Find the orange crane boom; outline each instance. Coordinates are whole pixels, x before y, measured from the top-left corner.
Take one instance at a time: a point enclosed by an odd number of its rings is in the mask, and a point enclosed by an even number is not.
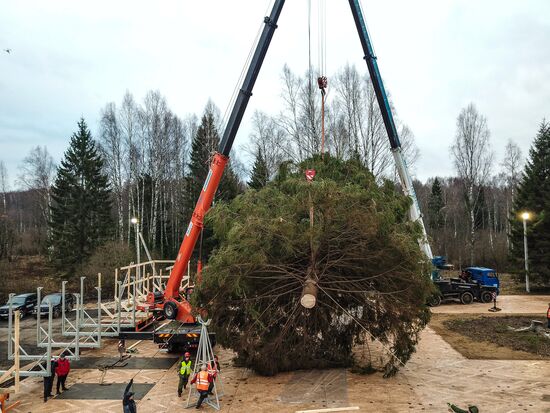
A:
[[[252,91],[277,25],[277,22],[286,0],[276,0],[272,8],[270,16],[264,17],[264,27],[257,44],[241,87],[234,104],[217,153],[214,156],[210,168],[193,213],[165,290],[163,293],[157,292],[149,293],[145,307],[150,310],[163,311],[166,318],[178,320],[185,323],[195,323],[190,303],[181,295],[179,289],[193,251],[204,224],[204,217],[210,208],[228,160],[232,145],[246,109],[249,100],[252,95]]]

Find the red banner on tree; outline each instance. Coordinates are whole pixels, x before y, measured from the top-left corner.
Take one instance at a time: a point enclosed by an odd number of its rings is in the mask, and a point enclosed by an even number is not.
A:
[[[309,169],[305,171],[305,175],[308,182],[314,181],[313,180],[316,174],[316,171],[313,169]]]

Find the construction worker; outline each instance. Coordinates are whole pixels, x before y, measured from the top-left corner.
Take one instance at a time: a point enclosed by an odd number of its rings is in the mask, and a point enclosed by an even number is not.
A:
[[[179,377],[178,392],[178,397],[181,397],[183,388],[185,390],[188,383],[189,377],[192,371],[192,362],[190,358],[190,352],[185,352],[184,356],[181,360],[178,373]]]
[[[214,355],[214,367],[211,366],[209,362],[208,367],[208,372],[212,377],[212,381],[209,386],[208,392],[209,396],[213,394],[214,383],[217,377],[217,375],[220,371],[220,364],[217,355]]]
[[[550,330],[550,304],[549,302],[547,312],[547,317],[548,327]]]
[[[126,352],[125,341],[125,339],[120,339],[117,348],[119,355],[119,361],[122,361]]]
[[[55,371],[57,378],[57,383],[56,388],[58,396],[60,393],[60,385],[63,391],[67,390],[65,383],[68,375],[70,371],[70,361],[66,358],[64,353],[62,353],[57,361],[57,365]]]
[[[6,403],[9,399],[10,394],[8,393],[1,393],[0,396],[0,412],[8,411],[6,404]]]
[[[203,364],[200,371],[194,377],[191,382],[191,384],[196,383],[196,388],[199,394],[200,394],[199,399],[196,406],[196,410],[200,408],[203,402],[208,396],[208,391],[210,383],[213,382],[213,378],[207,371],[207,365]]]
[[[130,390],[133,384],[133,378],[132,378],[125,389],[123,396],[123,412],[126,413],[137,413],[137,409],[136,404],[134,398],[134,394],[135,393]]]
[[[55,373],[57,365],[56,359],[52,357],[50,361],[50,372],[49,376],[44,376],[43,382],[44,386],[44,402],[47,402],[48,397],[53,397],[52,391],[53,387],[54,377],[55,379]]]

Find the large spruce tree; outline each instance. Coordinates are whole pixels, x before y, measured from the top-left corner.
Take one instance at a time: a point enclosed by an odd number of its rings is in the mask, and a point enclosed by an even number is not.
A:
[[[207,217],[220,244],[208,261],[202,282],[193,295],[194,305],[199,308],[207,308],[212,317],[219,344],[236,351],[240,363],[262,374],[271,375],[281,371],[315,368],[346,367],[353,363],[356,349],[370,340],[370,334],[389,347],[396,357],[377,357],[365,353],[366,362],[390,375],[395,373],[401,362],[406,362],[414,351],[419,333],[428,321],[430,313],[425,303],[433,288],[427,272],[427,263],[418,245],[421,228],[407,219],[411,199],[396,192],[391,184],[378,185],[373,175],[358,160],[341,161],[325,154],[324,160],[313,158],[306,160],[284,179],[275,180],[259,190],[248,191],[231,202],[217,204]],[[304,285],[314,283],[318,289],[316,307],[307,310],[300,304]],[[317,171],[314,182],[307,182],[303,172],[312,168]]]
[[[68,274],[72,273],[83,264],[96,247],[108,239],[112,232],[113,226],[111,211],[110,190],[107,177],[103,172],[103,160],[83,118],[78,123],[78,130],[71,138],[69,147],[65,154],[58,171],[52,193],[51,220],[51,244],[53,257],[59,269]]]
[[[522,267],[524,258],[523,235],[523,225],[520,214],[525,211],[530,212],[531,218],[527,225],[527,230],[529,265],[532,279],[546,282],[550,281],[550,123],[543,121],[540,127],[536,138],[529,154],[529,158],[526,164],[523,176],[517,189],[517,195],[514,201],[514,209],[511,222],[512,231],[511,238],[513,245],[512,258],[518,269]]]

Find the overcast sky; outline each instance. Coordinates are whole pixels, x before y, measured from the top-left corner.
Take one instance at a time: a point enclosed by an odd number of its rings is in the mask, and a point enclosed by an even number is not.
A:
[[[251,46],[270,2],[266,0],[92,1],[4,1],[0,2],[0,159],[5,162],[12,183],[18,174],[18,166],[32,147],[45,144],[56,161],[60,160],[81,115],[86,119],[93,133],[97,132],[100,109],[108,102],[119,102],[128,89],[139,102],[148,90],[158,90],[167,98],[170,108],[182,117],[190,113],[201,114],[209,98],[224,112]],[[413,130],[421,155],[414,172],[419,179],[454,174],[449,151],[455,132],[455,122],[460,109],[472,101],[488,119],[493,147],[500,164],[505,143],[512,138],[526,154],[541,120],[550,115],[550,0],[485,0],[481,1],[437,0],[363,0],[364,11],[386,87],[391,93],[399,118]],[[275,113],[280,109],[280,75],[285,62],[296,72],[303,73],[308,65],[307,0],[287,0],[237,140],[237,147],[248,139],[250,115],[257,109]],[[331,74],[348,62],[367,72],[347,0],[327,0],[327,74]]]

